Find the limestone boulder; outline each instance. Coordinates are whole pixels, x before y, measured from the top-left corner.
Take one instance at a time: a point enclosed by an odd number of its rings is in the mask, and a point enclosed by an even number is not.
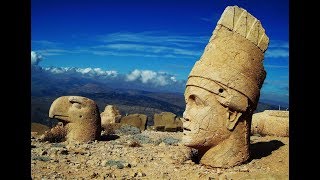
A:
[[[120,121],[120,124],[127,124],[138,128],[142,131],[144,131],[146,129],[147,121],[147,116],[143,114],[130,114],[130,115],[122,117]]]
[[[181,119],[175,114],[171,112],[163,112],[159,114],[154,114],[154,129],[157,131],[167,131],[172,132],[181,131],[183,130],[182,126],[183,126]]]
[[[265,110],[265,111],[253,114],[252,118],[251,133],[252,135],[255,134],[275,136],[288,137],[289,135],[289,111],[271,110]]]

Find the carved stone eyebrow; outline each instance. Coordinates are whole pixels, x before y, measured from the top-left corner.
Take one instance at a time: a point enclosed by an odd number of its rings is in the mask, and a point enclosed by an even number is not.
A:
[[[227,92],[227,88],[225,88],[221,86],[220,87],[215,89],[203,87],[195,85],[189,85],[187,86],[192,86],[200,88],[209,92],[215,94],[224,98],[225,98],[230,94]]]
[[[186,87],[187,86],[193,86],[204,89],[205,90],[211,93],[213,93],[220,96],[225,98],[228,96],[229,92],[228,92],[230,88],[222,83],[215,80],[210,79],[196,76],[193,76],[189,77]]]
[[[83,104],[85,100],[85,99],[81,97],[72,96],[68,98],[69,102],[72,103],[76,103]]]
[[[196,104],[201,104],[201,105],[205,104],[202,98],[198,95],[194,94],[190,94],[188,98],[193,100]]]

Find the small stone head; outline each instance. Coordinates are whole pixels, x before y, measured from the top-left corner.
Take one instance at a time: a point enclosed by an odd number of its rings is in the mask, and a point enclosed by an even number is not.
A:
[[[101,131],[101,122],[100,115],[98,107],[94,101],[85,97],[77,96],[63,96],[56,99],[52,104],[49,111],[49,117],[57,119],[62,122],[67,131],[66,137],[67,141],[72,141],[85,142],[99,139]]]
[[[100,115],[101,119],[101,125],[103,129],[107,129],[110,125],[116,123],[120,123],[121,115],[119,110],[116,106],[112,105],[107,105],[104,110]]]

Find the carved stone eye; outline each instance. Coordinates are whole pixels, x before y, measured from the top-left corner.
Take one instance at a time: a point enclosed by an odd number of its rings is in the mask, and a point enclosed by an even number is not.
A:
[[[189,98],[191,101],[192,102],[196,104],[197,105],[203,105],[204,104],[200,98],[195,95],[190,95]]]
[[[221,88],[219,88],[219,93],[223,93],[221,92],[225,91]]]
[[[194,95],[190,95],[189,98],[194,101],[195,101],[196,97]]]
[[[81,109],[81,105],[78,103],[75,102],[71,105],[74,107],[78,109]]]

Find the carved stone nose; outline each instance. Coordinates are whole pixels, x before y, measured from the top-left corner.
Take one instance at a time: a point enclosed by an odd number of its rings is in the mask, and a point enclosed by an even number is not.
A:
[[[189,118],[187,117],[187,113],[188,112],[184,111],[183,116],[183,118],[181,118],[183,122],[185,121],[189,121]]]

